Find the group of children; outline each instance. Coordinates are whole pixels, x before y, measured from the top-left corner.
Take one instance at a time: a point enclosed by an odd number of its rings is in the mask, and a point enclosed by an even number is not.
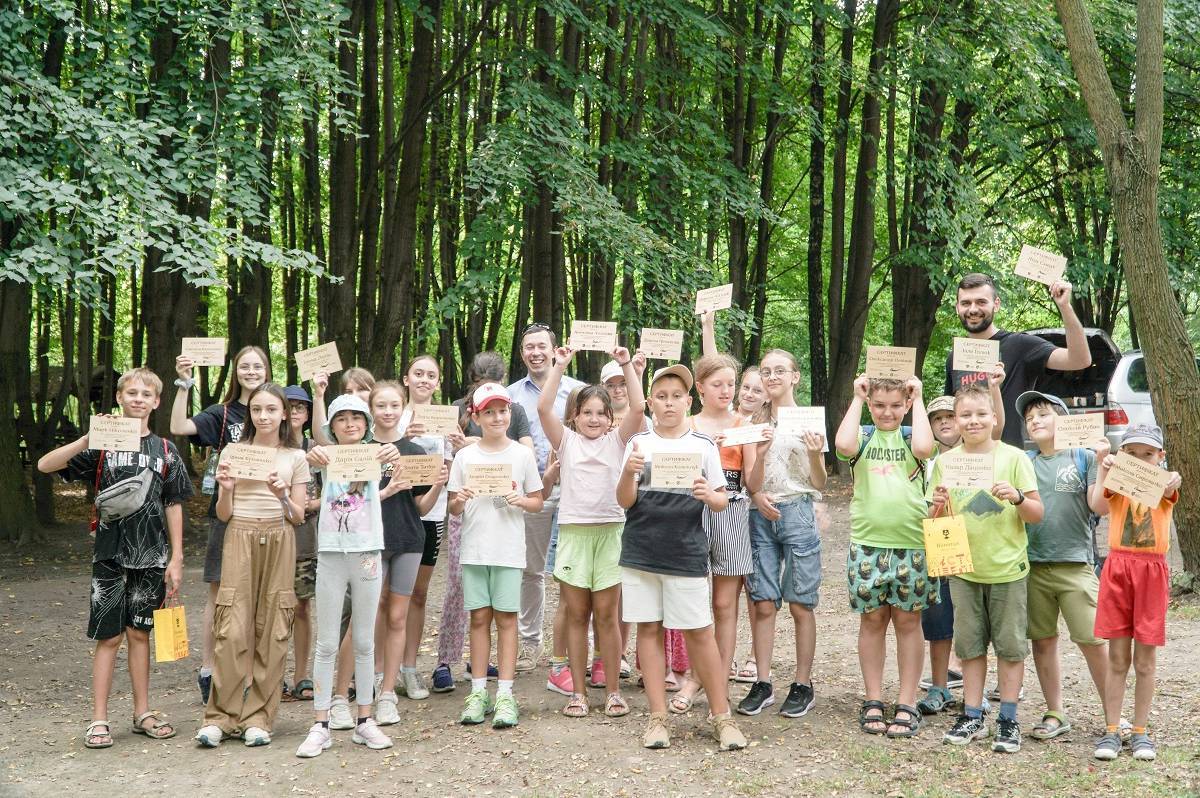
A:
[[[615,719],[631,712],[619,685],[629,627],[636,624],[637,657],[650,714],[641,742],[650,749],[670,746],[670,712],[685,713],[703,691],[721,750],[747,746],[731,712],[729,680],[752,681],[736,712],[754,716],[776,701],[770,670],[777,612],[786,601],[794,622],[796,666],[779,714],[802,717],[815,705],[812,677],[822,548],[814,509],[827,480],[823,433],[775,426],[783,409],[795,406],[800,369],[787,351],[771,350],[739,377],[738,361],[716,351],[711,314],[704,315],[704,357],[656,370],[643,394],[644,356],[617,346],[599,384],[576,387],[561,416],[555,403],[574,354],[540,324],[525,332],[547,338],[553,358],[535,409],[551,455],[540,472],[524,414],[499,376],[482,363],[461,406],[460,432],[434,436],[414,419],[413,406],[432,403],[441,382],[438,362],[425,354],[412,360],[401,382],[378,381],[357,367],[342,374],[343,393],[326,405],[327,374],[314,377],[313,392],[273,384],[267,354],[252,345],[236,353],[225,401],[187,417],[193,363],[181,354],[170,430],[213,450],[203,483],[212,496],[204,580],[210,583],[199,684],[206,709],[196,740],[208,748],[236,735],[248,746],[269,745],[280,700],[313,700],[314,721],[296,756],[316,757],[333,744],[332,730],[353,729],[352,742],[379,750],[393,744],[380,727],[398,722],[397,692],[419,701],[430,694],[416,670],[427,588],[443,541],[450,559],[433,690],[452,691],[465,629],[469,628],[469,690],[459,721],[517,726],[520,712],[512,689],[517,670],[527,514],[539,513],[558,484],[557,535],[552,567],[565,609],[548,687],[569,696],[563,714],[580,719],[592,711],[584,684],[605,689],[602,713]],[[1168,529],[1180,481],[1175,473],[1159,506],[1143,506],[1101,487],[1113,459],[1105,443],[1092,450],[1054,450],[1054,423],[1067,406],[1049,394],[1026,392],[1015,406],[1038,450],[1025,453],[1000,441],[1002,365],[985,382],[924,405],[921,382],[859,378],[832,447],[854,475],[846,572],[849,607],[859,615],[858,655],[866,694],[858,717],[861,731],[896,738],[917,736],[926,717],[956,705],[950,643],[961,664],[962,711],[943,741],[959,745],[989,736],[984,695],[989,643],[997,655],[999,709],[993,750],[1013,752],[1022,744],[1016,715],[1029,639],[1047,707],[1032,736],[1049,740],[1072,729],[1063,711],[1057,645],[1059,614],[1083,654],[1102,701],[1107,730],[1096,746],[1096,758],[1115,759],[1122,747],[1121,705],[1131,660],[1138,676],[1130,745],[1134,758],[1155,758],[1146,729],[1154,684],[1154,651],[1165,642]],[[87,435],[40,458],[38,469],[95,483],[98,509],[88,638],[96,640],[93,717],[84,744],[94,749],[113,745],[106,707],[116,653],[125,635],[134,690],[134,732],[164,739],[177,731],[147,704],[151,615],[182,583],[182,504],[193,492],[180,453],[147,426],[163,392],[160,378],[140,367],[121,376],[116,394],[123,414],[143,423],[140,453],[89,450]],[[946,513],[965,521],[974,571],[947,578],[929,575],[921,522]],[[377,443],[382,479],[344,482],[328,478],[330,447]],[[988,489],[945,488],[942,456],[957,451],[991,456],[994,476]],[[229,443],[275,448],[274,467],[266,481],[233,476]],[[1124,451],[1158,466],[1165,457],[1158,428],[1134,428],[1121,444]],[[413,486],[396,468],[408,455],[437,455],[444,466],[432,485]],[[895,630],[899,689],[893,711],[882,699],[887,626]],[[753,655],[740,668],[735,657],[741,592],[748,593]],[[1097,580],[1092,536],[1094,515],[1110,515],[1109,555]],[[726,445],[727,432],[744,424],[767,424],[757,442]],[[491,465],[508,487],[479,496],[476,476]],[[924,698],[916,700],[928,640],[932,673]],[[295,684],[284,682],[289,640],[295,638]],[[700,464],[689,480],[677,478],[679,462]],[[307,668],[315,615],[316,637],[312,679]]]

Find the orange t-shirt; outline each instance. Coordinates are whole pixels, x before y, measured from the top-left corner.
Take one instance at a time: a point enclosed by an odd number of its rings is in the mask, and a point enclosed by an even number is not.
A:
[[[721,463],[726,479],[726,489],[731,494],[740,494],[742,490],[743,468],[743,446],[721,446],[718,450]],[[741,426],[744,422],[743,417],[735,415],[733,427]],[[692,430],[705,434],[697,428],[695,417],[691,417],[690,421]]]
[[[1150,508],[1123,495],[1105,490],[1105,495],[1109,500],[1109,551],[1122,551],[1164,554],[1168,551],[1173,507],[1179,496],[1178,492],[1163,498],[1157,507]]]

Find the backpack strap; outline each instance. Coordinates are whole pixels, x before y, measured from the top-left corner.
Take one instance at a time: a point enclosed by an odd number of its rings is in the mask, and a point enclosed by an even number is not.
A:
[[[107,452],[104,450],[100,450],[97,463],[94,481],[94,492],[98,493],[102,470]],[[89,523],[90,534],[94,537],[98,529],[98,511],[95,503],[93,500],[91,511],[91,515]]]
[[[1087,485],[1087,475],[1088,471],[1087,460],[1087,450],[1077,447],[1072,450],[1072,452],[1078,473],[1086,491]]]
[[[861,428],[862,439],[857,452],[848,462],[850,468],[853,469],[863,454],[876,429],[874,425],[868,425]]]

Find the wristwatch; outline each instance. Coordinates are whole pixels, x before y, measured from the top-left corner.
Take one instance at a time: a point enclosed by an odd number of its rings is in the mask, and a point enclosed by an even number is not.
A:
[[[190,390],[195,384],[195,380],[192,378],[178,378],[173,382],[176,386],[185,390]]]
[[[1026,497],[1023,491],[1019,489],[1016,489],[1018,495],[1018,499],[1012,503],[1014,506],[1018,506],[1025,501]]]

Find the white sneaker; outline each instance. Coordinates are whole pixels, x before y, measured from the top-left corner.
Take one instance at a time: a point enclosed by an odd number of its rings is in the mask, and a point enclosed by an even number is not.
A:
[[[347,698],[343,696],[333,696],[329,710],[329,728],[333,730],[348,730],[354,728],[355,724],[355,720],[351,711]]]
[[[373,718],[369,718],[356,726],[352,739],[353,744],[365,745],[369,748],[376,750],[389,748],[393,745],[392,740],[379,729]]]
[[[219,746],[221,742],[226,736],[218,726],[214,725],[208,725],[199,729],[194,739],[203,747],[212,748]]]
[[[319,722],[310,727],[306,740],[297,749],[296,756],[302,758],[314,758],[332,746],[332,739],[329,730]]]
[[[243,733],[244,744],[248,747],[255,747],[269,745],[271,741],[271,736],[267,731],[260,728],[251,726],[247,728]]]
[[[401,677],[401,690],[409,699],[416,700],[423,700],[428,698],[430,694],[429,690],[425,687],[419,673],[413,671],[409,672],[402,672]]]
[[[394,692],[386,692],[379,697],[375,707],[375,717],[377,724],[382,726],[391,725],[399,722],[400,718],[397,708],[397,698]]]

